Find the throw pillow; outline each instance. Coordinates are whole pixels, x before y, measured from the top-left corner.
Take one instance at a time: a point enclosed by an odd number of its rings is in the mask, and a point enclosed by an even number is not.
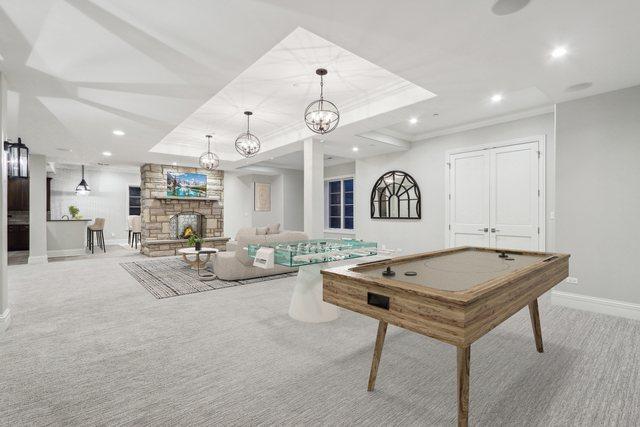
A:
[[[267,234],[278,234],[280,231],[280,223],[274,223],[276,224],[271,224],[267,226]]]
[[[256,227],[256,235],[264,235],[268,234],[268,227]]]

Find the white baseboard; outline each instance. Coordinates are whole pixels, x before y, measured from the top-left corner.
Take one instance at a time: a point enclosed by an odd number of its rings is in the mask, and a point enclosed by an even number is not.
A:
[[[29,256],[28,259],[28,264],[44,264],[48,263],[48,259],[47,255],[44,255],[40,256]]]
[[[0,333],[5,331],[9,326],[11,318],[10,311],[8,307],[1,315],[0,313]]]
[[[126,238],[122,239],[105,239],[105,243],[108,245],[119,245],[126,244],[128,243]]]
[[[82,249],[69,249],[53,250],[49,250],[47,253],[48,258],[65,257],[72,256],[76,256],[88,254],[84,248]]]
[[[579,294],[553,290],[551,292],[551,302],[556,305],[565,306],[571,308],[631,319],[640,320],[640,304],[630,303],[621,301],[602,298],[587,296]]]

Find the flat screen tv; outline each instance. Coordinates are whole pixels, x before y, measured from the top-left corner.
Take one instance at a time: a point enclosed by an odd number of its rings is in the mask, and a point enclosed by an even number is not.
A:
[[[187,173],[167,172],[167,196],[176,197],[206,197],[207,193],[207,177],[205,174]]]

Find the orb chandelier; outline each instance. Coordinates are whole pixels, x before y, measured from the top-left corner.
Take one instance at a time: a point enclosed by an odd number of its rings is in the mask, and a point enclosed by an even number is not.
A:
[[[327,70],[322,68],[316,69],[316,74],[320,76],[320,98],[317,100],[310,103],[305,111],[305,122],[308,128],[314,132],[320,134],[325,134],[334,130],[337,126],[339,122],[340,116],[338,109],[335,104],[323,98],[323,76],[327,75]]]
[[[247,117],[247,131],[241,134],[236,138],[235,143],[235,147],[238,153],[247,158],[252,157],[260,151],[260,142],[258,138],[250,132],[249,122],[252,111],[245,111],[244,113]]]
[[[200,156],[199,163],[201,167],[207,170],[215,170],[219,166],[220,160],[218,156],[215,153],[211,152],[211,141],[212,135],[204,135],[207,139],[207,151]]]

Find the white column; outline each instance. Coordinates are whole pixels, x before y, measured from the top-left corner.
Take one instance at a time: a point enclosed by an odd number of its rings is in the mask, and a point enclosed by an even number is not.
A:
[[[10,314],[8,296],[7,257],[7,180],[6,153],[3,146],[0,150],[0,244],[0,333],[4,332],[9,325],[10,321]],[[0,143],[3,143],[7,138],[6,130],[7,114],[7,88],[5,78],[0,72]]]
[[[324,231],[324,151],[322,143],[318,140],[311,138],[304,141],[304,232],[312,239],[323,238]]]
[[[43,155],[31,154],[29,157],[29,253],[28,264],[40,264],[47,263],[47,245],[46,212],[46,157]]]

